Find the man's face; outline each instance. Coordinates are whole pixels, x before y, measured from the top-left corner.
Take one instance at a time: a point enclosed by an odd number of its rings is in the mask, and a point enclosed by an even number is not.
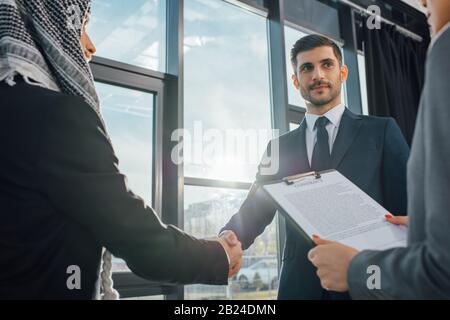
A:
[[[313,106],[319,107],[327,104],[334,100],[340,95],[342,83],[347,79],[347,69],[345,65],[341,67],[337,58],[334,53],[333,48],[328,46],[322,46],[308,51],[302,52],[297,55],[297,64],[296,75],[293,76],[294,84],[301,94],[303,98]]]
[[[428,22],[431,27],[433,35],[436,35],[450,20],[450,0],[419,0],[423,6],[427,9]]]

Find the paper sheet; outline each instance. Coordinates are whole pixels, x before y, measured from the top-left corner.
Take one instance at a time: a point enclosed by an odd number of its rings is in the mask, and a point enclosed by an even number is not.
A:
[[[309,236],[316,234],[325,239],[337,241],[360,250],[371,249],[382,250],[394,247],[406,246],[407,240],[407,228],[402,226],[395,226],[386,221],[384,216],[388,211],[371,198],[349,180],[337,171],[331,171],[321,175],[317,180],[313,175],[291,185],[282,182],[262,186],[279,205],[305,232]]]

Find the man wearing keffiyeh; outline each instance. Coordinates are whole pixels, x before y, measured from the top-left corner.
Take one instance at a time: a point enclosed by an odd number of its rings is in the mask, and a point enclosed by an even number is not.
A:
[[[154,211],[128,189],[125,176],[118,171],[118,162],[102,119],[99,101],[88,62],[95,50],[84,29],[90,12],[90,0],[0,0],[0,182],[0,299],[96,299],[100,292],[99,271],[103,247],[125,261],[133,272],[149,280],[174,284],[204,283],[209,284],[226,284],[228,278],[236,273],[242,257],[241,245],[235,238],[199,240],[170,225],[163,224]],[[111,287],[110,268],[110,255],[105,251],[102,278],[104,298],[113,299],[118,297]],[[73,270],[79,270],[79,283],[70,283]]]

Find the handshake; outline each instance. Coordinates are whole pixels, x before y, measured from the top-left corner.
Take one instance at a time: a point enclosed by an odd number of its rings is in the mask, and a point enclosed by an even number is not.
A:
[[[237,274],[241,267],[242,261],[243,252],[241,243],[234,232],[229,230],[226,230],[222,232],[217,240],[223,247],[229,259],[229,270],[228,277],[230,278]]]

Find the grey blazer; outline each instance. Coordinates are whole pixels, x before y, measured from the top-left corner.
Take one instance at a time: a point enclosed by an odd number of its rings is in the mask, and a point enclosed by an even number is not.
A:
[[[405,299],[450,299],[450,141],[450,62],[449,58],[450,48],[450,29],[447,29],[437,40],[429,51],[426,68],[426,78],[408,168],[408,213],[410,219],[408,247],[381,251],[364,251],[358,254],[351,263],[348,273],[350,293],[353,299],[371,299],[382,298]],[[367,268],[372,264],[380,267],[381,289],[369,290],[367,286],[368,273]]]

